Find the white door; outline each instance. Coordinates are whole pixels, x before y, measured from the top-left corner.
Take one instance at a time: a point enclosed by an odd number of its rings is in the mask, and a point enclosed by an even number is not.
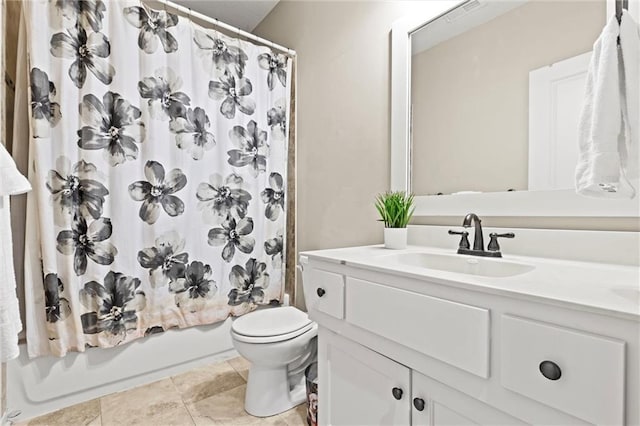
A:
[[[445,385],[429,377],[413,371],[412,376],[412,426],[454,426],[489,425],[508,425],[512,426],[526,424],[512,416]]]
[[[539,190],[569,189],[574,187],[574,178],[578,155],[578,125],[584,99],[587,71],[592,52],[587,53],[570,58],[530,72],[529,79],[529,133],[528,190]]]
[[[410,403],[411,397],[409,369],[369,349],[354,343],[325,330],[319,337],[319,424],[336,426],[377,425],[410,425]]]

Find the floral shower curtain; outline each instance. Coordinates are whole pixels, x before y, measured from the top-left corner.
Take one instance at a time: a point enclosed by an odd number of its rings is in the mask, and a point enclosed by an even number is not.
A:
[[[34,197],[29,208],[41,253],[42,281],[27,279],[26,290],[32,300],[27,311],[29,356],[63,355],[70,351],[84,351],[86,347],[110,347],[170,328],[213,323],[254,310],[257,305],[280,299],[283,291],[284,212],[290,91],[289,85],[290,59],[265,47],[221,35],[165,10],[152,10],[136,0],[37,0],[25,2],[31,97],[31,154]]]

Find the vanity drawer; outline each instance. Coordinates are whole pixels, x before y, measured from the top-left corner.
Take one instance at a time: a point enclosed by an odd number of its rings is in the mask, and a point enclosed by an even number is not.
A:
[[[303,283],[306,294],[307,309],[318,311],[339,319],[344,319],[344,275],[313,268],[310,272],[309,279],[309,283]]]
[[[504,387],[591,423],[600,424],[624,424],[624,414],[625,342],[503,314],[501,322],[502,329],[501,344],[501,382]],[[546,362],[546,378],[542,371],[541,363]]]
[[[386,286],[358,279],[346,277],[346,320],[352,324],[434,358],[484,378],[489,377],[489,310]]]

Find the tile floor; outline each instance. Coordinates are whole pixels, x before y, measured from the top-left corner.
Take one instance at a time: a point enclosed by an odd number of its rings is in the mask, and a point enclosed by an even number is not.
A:
[[[239,357],[199,368],[143,386],[99,398],[54,412],[16,425],[83,426],[149,425],[153,426],[184,425],[241,425],[306,426],[306,408],[304,404],[274,417],[262,419],[250,416],[244,410],[244,398],[249,364],[245,359]]]

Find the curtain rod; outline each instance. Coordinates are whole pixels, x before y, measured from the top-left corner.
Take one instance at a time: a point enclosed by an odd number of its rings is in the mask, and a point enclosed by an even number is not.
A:
[[[190,18],[194,17],[220,28],[236,34],[248,39],[270,47],[275,50],[282,52],[292,57],[296,57],[296,51],[280,45],[233,26],[220,21],[216,19],[195,11],[190,8],[177,4],[169,0],[152,0],[162,4],[167,7],[174,9]]]

